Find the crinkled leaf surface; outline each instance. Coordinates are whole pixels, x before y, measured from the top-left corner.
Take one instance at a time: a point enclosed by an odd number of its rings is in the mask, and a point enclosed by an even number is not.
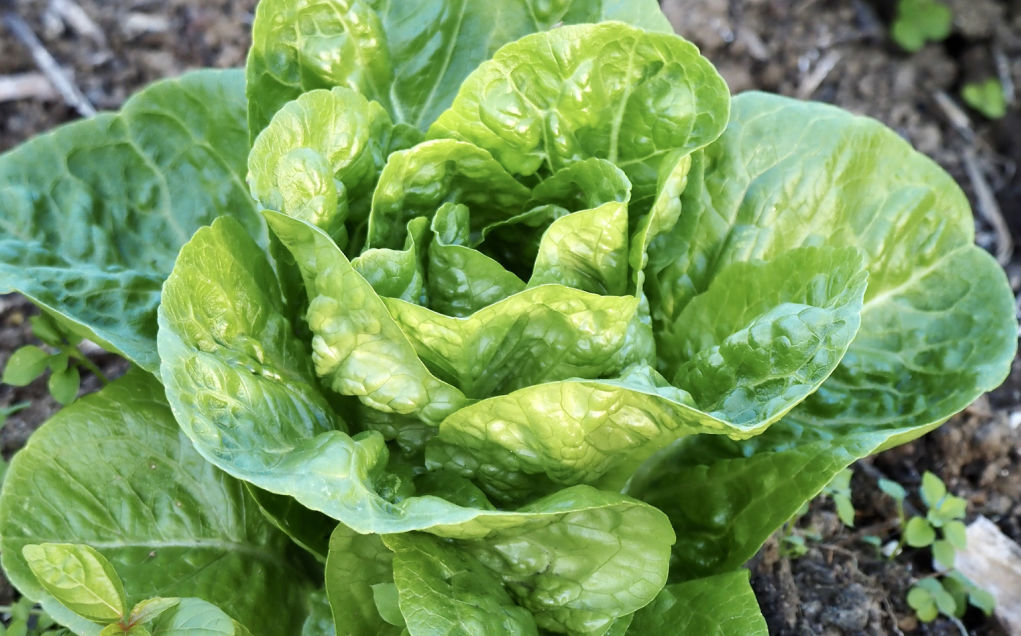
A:
[[[538,634],[535,622],[530,612],[514,603],[498,577],[469,553],[459,549],[457,545],[424,533],[407,533],[398,535],[388,535],[382,540],[393,553],[393,576],[399,596],[400,608],[412,636],[434,634],[482,634],[486,633],[515,635]]]
[[[471,224],[479,229],[492,223],[512,216],[523,208],[529,197],[529,190],[517,181],[485,150],[469,143],[447,139],[426,141],[409,149],[391,154],[379,178],[379,185],[373,196],[368,232],[368,246],[373,247],[396,247],[403,243],[403,231],[407,222],[417,216],[431,217],[443,203],[463,203],[471,209]]]
[[[973,221],[964,195],[948,175],[882,124],[825,105],[800,102],[772,95],[749,93],[735,98],[730,125],[722,138],[704,150],[680,201],[684,211],[674,228],[654,242],[650,255],[651,290],[660,348],[669,347],[678,333],[671,326],[694,296],[701,292],[733,262],[773,258],[802,245],[850,246],[862,251],[869,276],[859,334],[831,378],[792,415],[822,427],[889,429],[915,425],[919,435],[1003,380],[1015,348],[1016,328],[1004,273],[989,256],[973,244]]]
[[[586,377],[613,375],[632,363],[651,358],[651,333],[636,326],[638,303],[632,296],[601,296],[557,285],[543,285],[526,290],[490,305],[465,318],[450,317],[420,306],[396,299],[384,299],[385,306],[422,360],[470,397],[483,397],[546,381],[559,380],[577,376]]]
[[[451,107],[429,128],[429,138],[447,137],[468,141],[489,151],[511,174],[547,176],[570,164],[591,157],[603,158],[621,167],[631,180],[637,201],[654,194],[661,160],[666,156],[693,151],[718,138],[726,124],[730,92],[720,75],[692,44],[672,34],[651,33],[620,23],[568,26],[527,36],[503,47],[465,79]]]
[[[346,86],[387,107],[394,119],[424,129],[449,105],[465,77],[504,44],[534,32],[552,28],[559,23],[585,23],[619,19],[652,30],[671,33],[672,29],[656,3],[649,0],[554,0],[508,0],[494,4],[468,0],[427,0],[415,3],[386,0],[264,0],[257,8],[247,68],[250,128],[254,137],[284,103],[311,89]]]
[[[459,390],[434,376],[417,356],[414,349],[371,286],[352,266],[347,258],[330,238],[317,228],[306,223],[277,213],[267,212],[267,220],[276,235],[292,253],[301,270],[309,298],[308,322],[313,334],[312,355],[317,371],[337,393],[357,396],[369,407],[386,412],[415,415],[426,422],[435,422],[465,403],[466,399]]]
[[[244,182],[248,142],[244,121],[244,79],[241,71],[199,71],[153,85],[129,99],[118,114],[107,113],[59,128],[0,156],[0,292],[19,291],[88,337],[154,373],[160,364],[153,346],[156,332],[155,313],[162,283],[172,266],[178,250],[196,228],[225,213],[237,217],[254,237],[265,235]]]
[[[637,612],[631,624],[632,634],[673,634],[680,636],[766,636],[768,632],[753,591],[749,584],[747,571],[742,570],[667,586],[652,603]]]
[[[305,93],[276,112],[268,127],[255,139],[248,160],[249,177],[252,193],[263,207],[309,221],[334,237],[348,238],[342,232],[348,213],[358,222],[367,217],[373,190],[391,148],[393,125],[387,113],[376,103],[349,89],[335,88],[331,90],[316,90]]]
[[[228,609],[234,617],[252,625],[280,625],[298,629],[305,614],[305,582],[290,560],[286,538],[265,522],[238,482],[220,472],[196,454],[174,420],[157,381],[138,371],[62,410],[34,434],[25,448],[13,459],[0,500],[0,529],[4,571],[23,594],[42,603],[49,614],[83,634],[98,634],[100,626],[72,615],[39,586],[22,556],[22,545],[70,541],[86,544],[101,552],[112,564],[124,582],[128,605],[150,597],[198,595]]]

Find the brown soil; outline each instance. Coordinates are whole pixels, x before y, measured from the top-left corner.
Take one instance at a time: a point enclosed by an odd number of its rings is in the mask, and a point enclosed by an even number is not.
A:
[[[734,91],[758,89],[829,102],[885,122],[946,168],[963,185],[977,212],[977,239],[982,246],[1003,253],[1015,292],[1021,285],[1021,259],[1007,255],[1005,237],[994,229],[995,214],[975,194],[988,186],[1015,241],[1021,240],[1021,181],[1016,174],[1021,155],[1021,111],[1015,98],[1006,117],[993,122],[962,106],[958,91],[965,82],[995,76],[1021,87],[1021,0],[948,0],[954,11],[954,32],[949,39],[910,56],[897,48],[887,37],[893,2],[851,0],[661,0],[679,33],[697,43],[727,78]],[[913,490],[925,469],[939,474],[953,492],[969,499],[969,519],[984,514],[1016,541],[1021,539],[1021,363],[1017,363],[1008,383],[926,438],[888,452],[856,468],[853,483],[857,529],[843,527],[826,498],[817,500],[797,524],[798,532],[819,536],[808,540],[809,552],[798,559],[781,556],[779,535],[771,539],[751,563],[753,584],[773,634],[958,634],[958,627],[945,619],[920,625],[904,600],[911,583],[932,570],[924,551],[910,551],[891,562],[860,539],[869,534],[895,539],[893,504],[876,488],[876,476],[885,475]],[[195,67],[242,65],[255,0],[61,0],[0,0],[0,9],[21,15],[97,109],[113,109],[142,84]],[[0,102],[0,151],[76,116],[58,97]],[[42,381],[24,388],[0,386],[0,406],[29,401],[31,407],[9,418],[0,438],[4,458],[22,446],[30,432],[56,408]],[[18,296],[0,297],[0,366],[14,349],[32,340],[25,321],[33,307]],[[0,76],[37,71],[29,55],[6,30],[0,29]],[[975,634],[1004,634],[996,622],[972,610],[963,622]],[[97,27],[93,32],[60,13],[60,6],[77,4]],[[115,375],[124,367],[111,356],[99,354],[95,360]],[[10,601],[11,591],[0,578],[0,605]],[[85,376],[82,390],[94,390],[99,382]],[[968,176],[968,160],[982,177]]]

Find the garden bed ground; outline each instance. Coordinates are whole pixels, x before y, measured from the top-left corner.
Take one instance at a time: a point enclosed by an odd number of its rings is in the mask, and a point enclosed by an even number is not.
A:
[[[993,76],[1021,88],[1021,0],[951,0],[955,30],[949,39],[910,56],[897,49],[887,37],[892,2],[852,0],[662,0],[678,32],[697,43],[737,91],[759,89],[830,102],[885,122],[950,171],[969,195],[977,213],[978,242],[1004,259],[1016,292],[1021,285],[1021,251],[1011,252],[1010,239],[1021,240],[1021,110],[1015,98],[1005,118],[992,122],[960,105],[959,90],[964,83]],[[838,521],[830,501],[817,500],[797,524],[796,532],[809,535],[807,554],[795,560],[781,555],[779,535],[770,540],[750,565],[756,592],[773,634],[960,633],[949,620],[920,625],[904,601],[908,587],[932,568],[924,554],[909,554],[890,562],[862,540],[865,535],[894,536],[895,507],[877,488],[876,477],[882,474],[914,490],[924,470],[936,472],[954,493],[967,498],[969,519],[984,514],[1016,542],[1021,539],[1021,366],[1018,362],[1007,383],[930,436],[886,453],[856,468],[852,485],[857,528],[849,530]],[[254,0],[7,0],[0,8],[23,18],[88,99],[99,109],[115,109],[131,92],[149,81],[200,66],[231,66],[243,63]],[[25,98],[0,102],[0,151],[77,115],[39,77],[29,76]],[[8,459],[56,406],[41,381],[24,388],[0,386],[0,407],[27,401],[30,407],[10,417],[0,436],[3,456]],[[31,341],[26,319],[33,307],[18,296],[0,297],[0,366],[15,348]],[[0,28],[0,77],[39,72],[30,55],[8,30]],[[997,623],[972,610],[963,622],[975,634],[1003,634]],[[124,368],[117,358],[97,352],[96,362],[114,376]],[[10,602],[13,591],[0,581],[0,605]],[[85,376],[83,390],[94,390],[99,382]]]

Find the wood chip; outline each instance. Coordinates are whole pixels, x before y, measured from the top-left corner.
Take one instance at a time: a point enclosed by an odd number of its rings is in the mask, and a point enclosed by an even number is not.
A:
[[[35,72],[4,76],[0,77],[0,102],[6,102],[27,99],[52,100],[60,97],[45,75]]]
[[[957,551],[955,561],[956,568],[972,581],[992,594],[996,601],[994,612],[1009,634],[1021,634],[1021,546],[1002,533],[994,523],[981,515],[967,527],[967,549]]]

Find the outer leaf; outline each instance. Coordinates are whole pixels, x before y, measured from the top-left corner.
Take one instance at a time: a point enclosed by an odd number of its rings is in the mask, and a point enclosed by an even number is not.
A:
[[[386,535],[384,542],[393,552],[393,575],[400,598],[400,607],[411,636],[433,634],[538,634],[534,619],[527,610],[516,605],[497,577],[474,557],[462,551],[455,545],[425,534]]]
[[[93,621],[109,622],[121,619],[126,614],[126,597],[120,577],[106,558],[88,545],[64,543],[25,544],[21,551],[24,559],[41,586],[59,602],[73,612]]]
[[[197,598],[182,598],[178,604],[159,615],[154,622],[151,632],[152,636],[251,636],[248,630],[215,605]],[[270,621],[264,625],[275,625],[279,623]]]
[[[652,603],[637,612],[631,626],[631,631],[636,634],[674,634],[679,636],[748,636],[768,634],[767,628],[748,580],[748,571],[742,570],[667,586]]]
[[[744,442],[733,442],[721,436],[696,436],[687,438],[647,464],[633,479],[627,490],[667,513],[678,535],[671,571],[672,579],[681,581],[727,572],[739,567],[753,555],[770,534],[796,512],[804,502],[818,494],[834,475],[857,459],[873,452],[888,437],[876,433],[837,438],[802,429],[785,419],[773,425],[763,434]]]
[[[156,332],[155,314],[161,287],[179,249],[196,228],[225,213],[238,217],[253,236],[263,236],[262,222],[254,212],[244,181],[248,141],[244,126],[243,75],[237,71],[201,71],[150,86],[127,101],[119,114],[105,114],[59,128],[0,157],[0,210],[5,221],[0,233],[0,292],[19,291],[83,335],[124,356],[155,374],[160,364],[153,345]]]
[[[387,161],[372,199],[372,212],[369,220],[368,243],[370,247],[395,247],[403,243],[403,232],[407,221],[418,216],[431,217],[440,205],[448,202],[463,203],[471,209],[471,224],[478,230],[496,221],[511,217],[523,208],[529,197],[528,189],[516,181],[487,151],[467,143],[447,139],[427,141],[407,150],[393,153]]]
[[[291,497],[274,494],[245,483],[246,491],[269,522],[284,533],[296,544],[308,552],[318,561],[325,562],[327,558],[329,539],[336,524],[334,520],[314,510],[310,510]]]
[[[395,119],[424,129],[449,105],[466,75],[504,44],[532,32],[548,29],[559,23],[577,23],[622,20],[653,30],[672,32],[669,23],[652,0],[625,2],[618,0],[540,2],[536,0],[510,0],[498,3],[480,3],[469,0],[431,0],[415,3],[358,0],[268,0],[259,4],[253,28],[253,44],[247,64],[250,127],[254,137],[284,103],[311,89],[345,85],[386,106]]]
[[[973,245],[973,224],[965,198],[949,176],[882,125],[821,104],[805,103],[753,92],[735,98],[729,130],[696,162],[681,200],[684,213],[669,234],[655,244],[650,259],[658,300],[653,317],[658,325],[668,324],[732,262],[771,258],[802,245],[852,246],[864,252],[869,279],[858,336],[832,377],[793,414],[802,424],[847,431],[906,429],[901,437],[889,437],[887,444],[897,444],[925,432],[1002,380],[1015,351],[1016,325],[1004,275],[989,255]]]
[[[348,634],[354,636],[396,635],[401,630],[395,629],[380,616],[375,607],[373,589],[375,585],[393,582],[393,555],[383,544],[379,535],[359,535],[340,523],[330,538],[330,551],[326,566],[326,591],[332,608],[337,634]]]
[[[650,33],[618,23],[565,27],[528,36],[507,45],[465,79],[451,108],[440,116],[430,129],[427,136],[463,139],[490,151],[515,176],[549,175],[567,165],[591,157],[600,157],[620,166],[632,181],[637,201],[654,194],[660,163],[667,154],[689,153],[718,138],[726,124],[730,90],[709,62],[688,42],[672,34]]]
[[[718,275],[705,293],[693,299],[669,329],[659,333],[661,359],[684,361],[674,369],[673,384],[690,392],[699,406],[716,417],[737,423],[772,423],[817,389],[836,367],[857,333],[867,278],[858,251],[850,249],[801,248],[784,253],[770,262],[733,263]]]
[[[97,635],[101,626],[74,617],[38,584],[21,555],[22,546],[41,542],[72,541],[88,544],[108,558],[124,582],[128,605],[155,596],[198,594],[230,609],[233,615],[254,625],[272,624],[296,631],[303,617],[305,584],[287,559],[287,540],[264,522],[245,495],[241,485],[202,460],[179,429],[163,397],[163,388],[146,374],[134,373],[62,410],[33,435],[27,446],[14,457],[0,500],[0,529],[4,571],[23,594],[42,603],[49,614],[81,634]]]
[[[630,363],[651,359],[651,334],[638,324],[638,301],[632,297],[600,296],[558,285],[544,285],[526,290],[490,305],[465,318],[448,317],[423,307],[395,299],[385,299],[386,308],[424,362],[470,397],[485,397],[542,382],[560,380],[570,377],[597,377],[617,374]]]

